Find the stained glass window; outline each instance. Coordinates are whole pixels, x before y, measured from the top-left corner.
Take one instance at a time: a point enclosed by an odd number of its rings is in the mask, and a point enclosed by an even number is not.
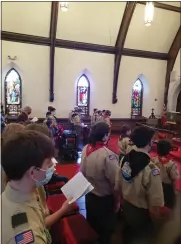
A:
[[[22,97],[21,90],[22,92],[21,85],[21,78],[19,74],[15,69],[10,69],[5,78],[5,109],[7,114],[12,115],[18,115],[21,109],[21,102],[22,104],[21,97]]]
[[[82,75],[79,79],[77,85],[77,105],[81,110],[82,108],[82,113],[85,115],[89,115],[89,102],[90,90],[90,86],[88,78],[84,75]]]
[[[142,108],[143,92],[143,87],[142,83],[139,79],[137,80],[136,80],[132,88],[132,116],[141,116],[142,114]]]

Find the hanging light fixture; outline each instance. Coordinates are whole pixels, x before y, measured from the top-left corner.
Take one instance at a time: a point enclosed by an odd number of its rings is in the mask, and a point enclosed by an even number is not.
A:
[[[153,2],[147,2],[145,8],[145,26],[151,26],[152,22],[153,22],[154,12],[154,6]]]
[[[67,12],[68,11],[69,3],[67,2],[60,2],[60,7],[63,12]]]

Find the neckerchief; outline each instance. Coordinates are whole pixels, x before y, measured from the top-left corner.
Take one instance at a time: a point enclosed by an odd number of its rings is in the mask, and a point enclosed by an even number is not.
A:
[[[169,155],[165,155],[167,156],[158,156],[159,162],[164,165],[165,164],[166,164],[173,158]]]

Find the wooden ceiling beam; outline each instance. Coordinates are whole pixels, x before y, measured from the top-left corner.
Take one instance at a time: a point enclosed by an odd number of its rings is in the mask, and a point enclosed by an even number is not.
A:
[[[104,45],[87,43],[66,40],[56,39],[55,47],[60,48],[70,49],[84,51],[103,53],[112,54],[118,54],[120,50],[116,48],[116,47]],[[38,45],[50,46],[50,38],[43,37],[30,35],[15,33],[2,31],[1,34],[1,39],[5,41],[9,41],[23,43]],[[168,60],[168,54],[166,53],[161,53],[148,51],[123,48],[122,53],[123,56],[127,56],[144,58],[153,59],[164,60]]]
[[[179,13],[181,13],[181,7],[174,6],[166,4],[159,2],[152,2],[154,3],[154,7],[159,8],[165,10],[171,11]],[[139,1],[136,3],[146,5],[146,1]]]
[[[23,34],[11,32],[1,31],[1,39],[5,41],[9,41],[22,43],[33,44],[37,45],[50,46],[50,39],[45,37],[36,36],[32,35]]]
[[[127,2],[126,5],[122,20],[119,30],[115,46],[116,50],[117,48],[117,52],[115,55],[114,68],[113,85],[112,102],[113,104],[117,103],[117,89],[119,72],[120,64],[122,56],[124,45],[126,38],[129,26],[134,12],[136,6],[136,2]]]
[[[181,26],[180,26],[178,31],[176,35],[172,44],[168,53],[168,57],[167,66],[165,82],[165,86],[164,101],[165,105],[167,105],[168,97],[168,92],[170,83],[170,79],[171,73],[174,67],[175,62],[179,51],[181,47]]]
[[[54,72],[55,54],[55,48],[56,38],[57,24],[58,18],[59,2],[53,1],[51,7],[51,11],[50,28],[49,38],[50,40],[50,88],[49,93],[50,91],[50,95],[49,99],[51,103],[52,102],[54,101]]]

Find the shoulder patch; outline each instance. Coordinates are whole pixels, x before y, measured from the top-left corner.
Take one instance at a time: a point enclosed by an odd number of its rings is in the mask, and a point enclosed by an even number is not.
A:
[[[155,168],[153,169],[152,170],[152,174],[153,176],[160,175],[160,170],[156,168]]]
[[[112,160],[116,159],[116,155],[112,154],[113,155],[109,155],[108,157],[111,161]]]
[[[24,211],[24,213],[18,213],[14,215],[11,217],[12,227],[14,228],[23,224],[29,223],[28,222],[27,215]]]
[[[26,231],[25,231],[15,236],[15,243],[18,244],[29,244],[34,242],[34,236],[32,230],[28,230]]]

